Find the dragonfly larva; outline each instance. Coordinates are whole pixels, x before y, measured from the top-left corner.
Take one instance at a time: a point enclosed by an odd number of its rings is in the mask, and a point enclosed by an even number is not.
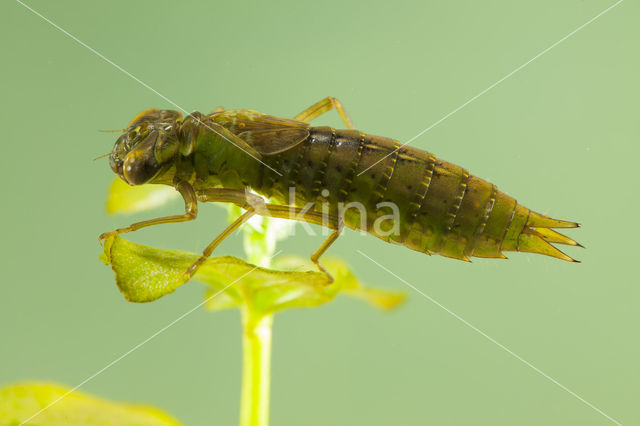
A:
[[[334,230],[310,259],[326,274],[318,260],[346,226],[427,254],[434,253],[461,260],[471,257],[505,258],[503,252],[515,251],[539,253],[568,261],[576,261],[551,244],[580,245],[552,228],[577,228],[577,223],[553,219],[528,209],[490,183],[469,173],[466,169],[440,159],[428,152],[400,144],[397,140],[366,134],[356,130],[342,105],[336,98],[328,97],[310,107],[292,119],[267,115],[251,110],[225,110],[220,107],[208,115],[195,112],[183,119],[181,113],[170,110],[148,109],[137,115],[117,141],[109,157],[111,168],[129,185],[141,185],[150,183],[172,185],[185,200],[185,214],[147,220],[101,235],[99,239],[157,224],[188,221],[196,218],[198,202],[227,202],[241,206],[247,211],[227,228],[204,250],[203,255],[185,274],[190,278],[221,241],[255,214],[298,220],[321,225]],[[310,121],[335,107],[349,129],[339,130],[323,126],[310,126]]]

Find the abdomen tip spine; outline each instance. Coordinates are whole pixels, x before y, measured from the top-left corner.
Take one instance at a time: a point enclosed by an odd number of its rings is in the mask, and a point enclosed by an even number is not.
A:
[[[552,244],[562,244],[583,247],[576,241],[550,228],[576,228],[580,226],[578,223],[574,222],[558,220],[532,211],[518,239],[517,247],[518,251],[537,253],[558,258],[569,262],[580,263],[557,248]]]

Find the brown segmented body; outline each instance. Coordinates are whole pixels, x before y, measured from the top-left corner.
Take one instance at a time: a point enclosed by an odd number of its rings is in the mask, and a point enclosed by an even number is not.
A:
[[[328,127],[310,127],[308,137],[300,144],[276,156],[264,157],[265,164],[281,172],[282,177],[261,164],[257,180],[247,182],[254,190],[277,203],[289,204],[290,187],[295,188],[295,206],[302,207],[311,201],[318,212],[337,214],[339,203],[360,203],[366,207],[366,226],[362,228],[359,210],[346,209],[344,223],[352,229],[364,230],[386,241],[397,243],[424,253],[434,253],[467,261],[469,256],[486,257],[504,257],[501,251],[528,250],[529,245],[519,246],[526,226],[562,225],[571,223],[549,219],[534,213],[537,223],[531,222],[530,210],[518,204],[515,199],[498,190],[496,186],[469,173],[466,169],[437,158],[431,153],[408,146],[402,146],[397,140],[367,134],[354,130],[338,130]],[[376,218],[390,211],[376,207],[381,202],[391,202],[398,206],[400,214],[400,233],[387,236],[376,233],[372,226]],[[325,189],[329,191],[328,196],[322,196]]]

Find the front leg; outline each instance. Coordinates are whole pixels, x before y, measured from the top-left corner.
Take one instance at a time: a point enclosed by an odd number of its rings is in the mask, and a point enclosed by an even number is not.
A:
[[[126,227],[117,229],[109,232],[104,233],[99,236],[99,240],[102,244],[103,240],[108,237],[130,232],[146,227],[160,224],[184,222],[194,220],[197,216],[197,198],[194,190],[188,182],[184,181],[177,181],[174,185],[175,189],[182,195],[185,203],[185,213],[182,215],[172,215],[134,223]]]

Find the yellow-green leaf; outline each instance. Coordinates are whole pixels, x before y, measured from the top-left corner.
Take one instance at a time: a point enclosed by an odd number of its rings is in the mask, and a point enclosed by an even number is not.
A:
[[[117,177],[112,183],[109,189],[108,194],[106,207],[108,214],[123,213],[133,213],[152,209],[164,204],[172,199],[179,197],[179,193],[173,188],[169,186],[163,185],[148,184],[135,186],[130,186]]]
[[[237,258],[225,256],[209,259],[199,270],[195,278],[208,284],[213,288],[207,293],[206,305],[209,309],[216,310],[234,307],[245,307],[254,312],[265,314],[292,307],[317,306],[332,300],[338,292],[343,291],[347,294],[366,300],[381,308],[389,308],[403,301],[403,295],[382,290],[368,289],[360,285],[344,262],[330,259],[325,263],[336,279],[331,285],[324,274],[314,271],[305,271],[310,265],[304,260],[290,258],[280,262],[284,266],[293,266],[293,270],[275,270],[258,267]],[[192,263],[198,259],[200,255],[172,250],[158,249],[134,243],[119,237],[105,239],[105,249],[101,259],[112,267],[115,273],[117,285],[127,300],[134,302],[147,302],[155,300],[174,291],[185,282],[184,273]]]
[[[347,263],[341,259],[329,256],[322,257],[322,264],[331,274],[334,278],[336,283],[339,284],[341,293],[347,296],[363,300],[378,308],[385,310],[389,310],[398,306],[404,302],[406,298],[405,293],[379,288],[365,286],[359,282]],[[315,268],[313,264],[307,257],[305,259],[293,256],[289,256],[279,258],[274,262],[276,267],[288,269],[303,268]]]
[[[153,407],[111,402],[76,390],[58,401],[29,421],[28,425],[39,426],[113,426],[117,425],[140,426],[176,426],[181,424],[169,415]],[[17,426],[67,393],[68,389],[58,385],[45,383],[21,383],[5,387],[0,392],[0,425]]]
[[[116,284],[127,300],[133,302],[150,302],[173,292],[180,286],[187,282],[183,274],[193,262],[197,260],[199,256],[194,254],[173,250],[158,249],[134,243],[120,237],[108,237],[104,242],[104,251],[100,258],[105,264],[110,264],[115,274]],[[236,260],[232,257],[226,258],[211,258],[208,263],[201,268],[200,274],[204,273],[214,263],[225,265],[225,259]]]

